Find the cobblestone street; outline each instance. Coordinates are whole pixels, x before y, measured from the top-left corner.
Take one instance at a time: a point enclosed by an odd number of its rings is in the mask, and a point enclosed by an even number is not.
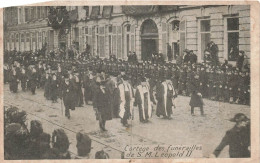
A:
[[[96,151],[103,149],[109,154],[110,158],[120,158],[125,146],[132,144],[151,144],[182,145],[202,144],[203,150],[203,157],[208,157],[214,150],[221,140],[227,130],[233,127],[233,123],[228,120],[238,113],[243,113],[250,117],[250,107],[248,106],[211,101],[204,99],[205,104],[204,109],[206,116],[204,117],[200,116],[199,108],[195,109],[195,116],[190,116],[189,97],[178,96],[175,102],[177,107],[173,111],[173,115],[171,120],[168,120],[160,118],[155,115],[155,109],[149,123],[143,124],[139,122],[138,108],[135,108],[134,116],[135,114],[134,121],[129,121],[131,127],[127,129],[120,124],[120,119],[114,119],[111,121],[107,121],[107,132],[101,132],[99,128],[98,121],[96,121],[95,113],[91,105],[86,105],[83,107],[77,107],[75,111],[71,111],[71,118],[69,121],[66,117],[62,116],[61,107],[64,107],[60,100],[56,104],[46,100],[43,95],[43,90],[37,88],[36,95],[33,95],[29,92],[22,92],[20,87],[17,94],[10,93],[8,85],[4,85],[4,104],[17,106],[20,109],[24,110],[28,113],[27,117],[29,122],[31,120],[36,119],[41,121],[45,132],[50,134],[54,131],[52,130],[63,127],[71,142],[69,151],[75,155],[77,154],[76,141],[76,133],[82,131],[89,134],[92,139],[92,150],[88,158],[94,159]],[[220,157],[228,157],[228,147],[222,151]]]

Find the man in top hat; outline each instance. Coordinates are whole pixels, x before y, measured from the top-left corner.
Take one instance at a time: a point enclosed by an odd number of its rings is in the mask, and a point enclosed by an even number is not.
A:
[[[185,68],[181,68],[180,71],[180,75],[178,83],[178,90],[180,94],[186,95],[186,85],[187,77],[187,73]]]
[[[221,152],[224,148],[225,146],[229,146],[229,154],[230,158],[249,158],[251,154],[249,149],[251,145],[250,144],[250,119],[248,119],[246,115],[242,113],[238,113],[233,117],[235,118],[230,119],[231,122],[235,122],[236,123],[234,127],[226,132],[225,136],[223,138],[220,143],[214,151],[211,157],[218,157]]]

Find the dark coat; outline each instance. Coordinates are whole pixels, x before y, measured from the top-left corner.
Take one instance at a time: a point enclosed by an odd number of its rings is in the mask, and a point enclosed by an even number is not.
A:
[[[100,89],[102,88],[98,88],[96,96],[96,104],[98,111],[101,116],[102,120],[112,120],[113,113],[113,109],[110,105],[109,95],[108,91],[104,88],[104,92]]]
[[[229,145],[229,152],[230,158],[243,158],[250,157],[250,152],[248,149],[248,148],[250,145],[250,126],[249,124],[246,128],[240,129],[236,127],[236,126],[226,132],[226,133],[218,147],[215,149],[214,153],[216,157],[217,157],[224,148],[225,146]]]
[[[167,89],[166,105],[164,101],[164,96],[165,92],[164,91],[164,87],[162,83],[160,83],[156,88],[156,98],[158,102],[157,104],[156,115],[159,116],[161,115],[166,116],[167,113],[167,116],[170,116],[172,113],[172,108],[173,104],[172,102],[173,94]],[[166,106],[166,113],[165,111],[165,104]]]
[[[191,82],[191,86],[190,88],[192,93],[191,98],[189,105],[192,107],[199,107],[203,106],[203,102],[202,97],[198,95],[199,91],[198,92],[199,88],[199,80],[195,79],[192,81]]]
[[[63,86],[63,100],[65,108],[72,109],[70,110],[75,110],[75,104],[74,95],[74,91],[75,87],[71,83],[67,84],[65,83]]]

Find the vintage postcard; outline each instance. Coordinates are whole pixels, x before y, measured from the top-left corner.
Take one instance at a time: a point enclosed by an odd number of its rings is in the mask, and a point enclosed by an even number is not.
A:
[[[222,2],[192,1],[188,2],[170,1],[75,1],[57,1],[21,6],[12,6],[1,9],[1,57],[2,65],[1,82],[2,112],[1,159],[7,162],[15,160],[30,161],[58,161],[79,160],[95,162],[99,158],[103,161],[120,162],[244,162],[260,163],[259,137],[259,3],[254,1]]]

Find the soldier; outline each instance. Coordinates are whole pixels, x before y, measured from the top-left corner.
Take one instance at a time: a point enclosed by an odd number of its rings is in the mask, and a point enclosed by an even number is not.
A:
[[[244,83],[245,82],[244,84],[245,86],[244,90],[245,92],[245,103],[246,105],[250,105],[250,68],[247,72],[246,70],[245,77]]]
[[[178,87],[179,75],[180,77],[179,73],[179,69],[174,65],[172,68],[172,81],[174,88],[176,91],[177,93],[178,91]]]
[[[231,73],[229,69],[227,68],[224,74],[223,89],[223,101],[225,102],[229,102],[230,97],[229,94],[229,82],[228,84]]]
[[[230,81],[229,80],[230,86],[231,95],[230,99],[230,103],[236,102],[236,101],[238,97],[238,71],[235,69],[233,69],[234,74],[231,74]]]
[[[223,92],[224,88],[223,86],[224,84],[224,79],[225,81],[224,76],[224,71],[220,69],[218,69],[217,72],[216,81],[217,79],[216,88],[216,99],[217,101],[221,101],[224,100],[223,98],[224,90]]]
[[[187,77],[186,82],[187,80],[186,84],[187,82],[186,87],[186,94],[187,96],[191,96],[191,92],[190,88],[191,90],[190,86],[191,88],[191,83],[194,77],[194,73],[189,65],[187,73]]]
[[[238,97],[236,101],[236,103],[243,104],[244,104],[245,98],[245,92],[244,90],[246,89],[245,74],[244,72],[239,72],[238,81]]]
[[[214,92],[214,84],[215,84],[214,80],[214,76],[213,69],[209,67],[208,78],[208,82],[207,86],[208,90],[208,98],[213,100],[215,95]]]
[[[178,88],[179,94],[185,95],[186,94],[185,89],[186,91],[186,84],[187,74],[185,69],[181,68],[180,71],[180,76],[178,84]]]
[[[205,68],[206,67],[202,66],[199,73],[199,78],[200,84],[199,89],[200,93],[201,91],[202,97],[207,97],[208,95],[207,88],[208,78],[206,73]]]

